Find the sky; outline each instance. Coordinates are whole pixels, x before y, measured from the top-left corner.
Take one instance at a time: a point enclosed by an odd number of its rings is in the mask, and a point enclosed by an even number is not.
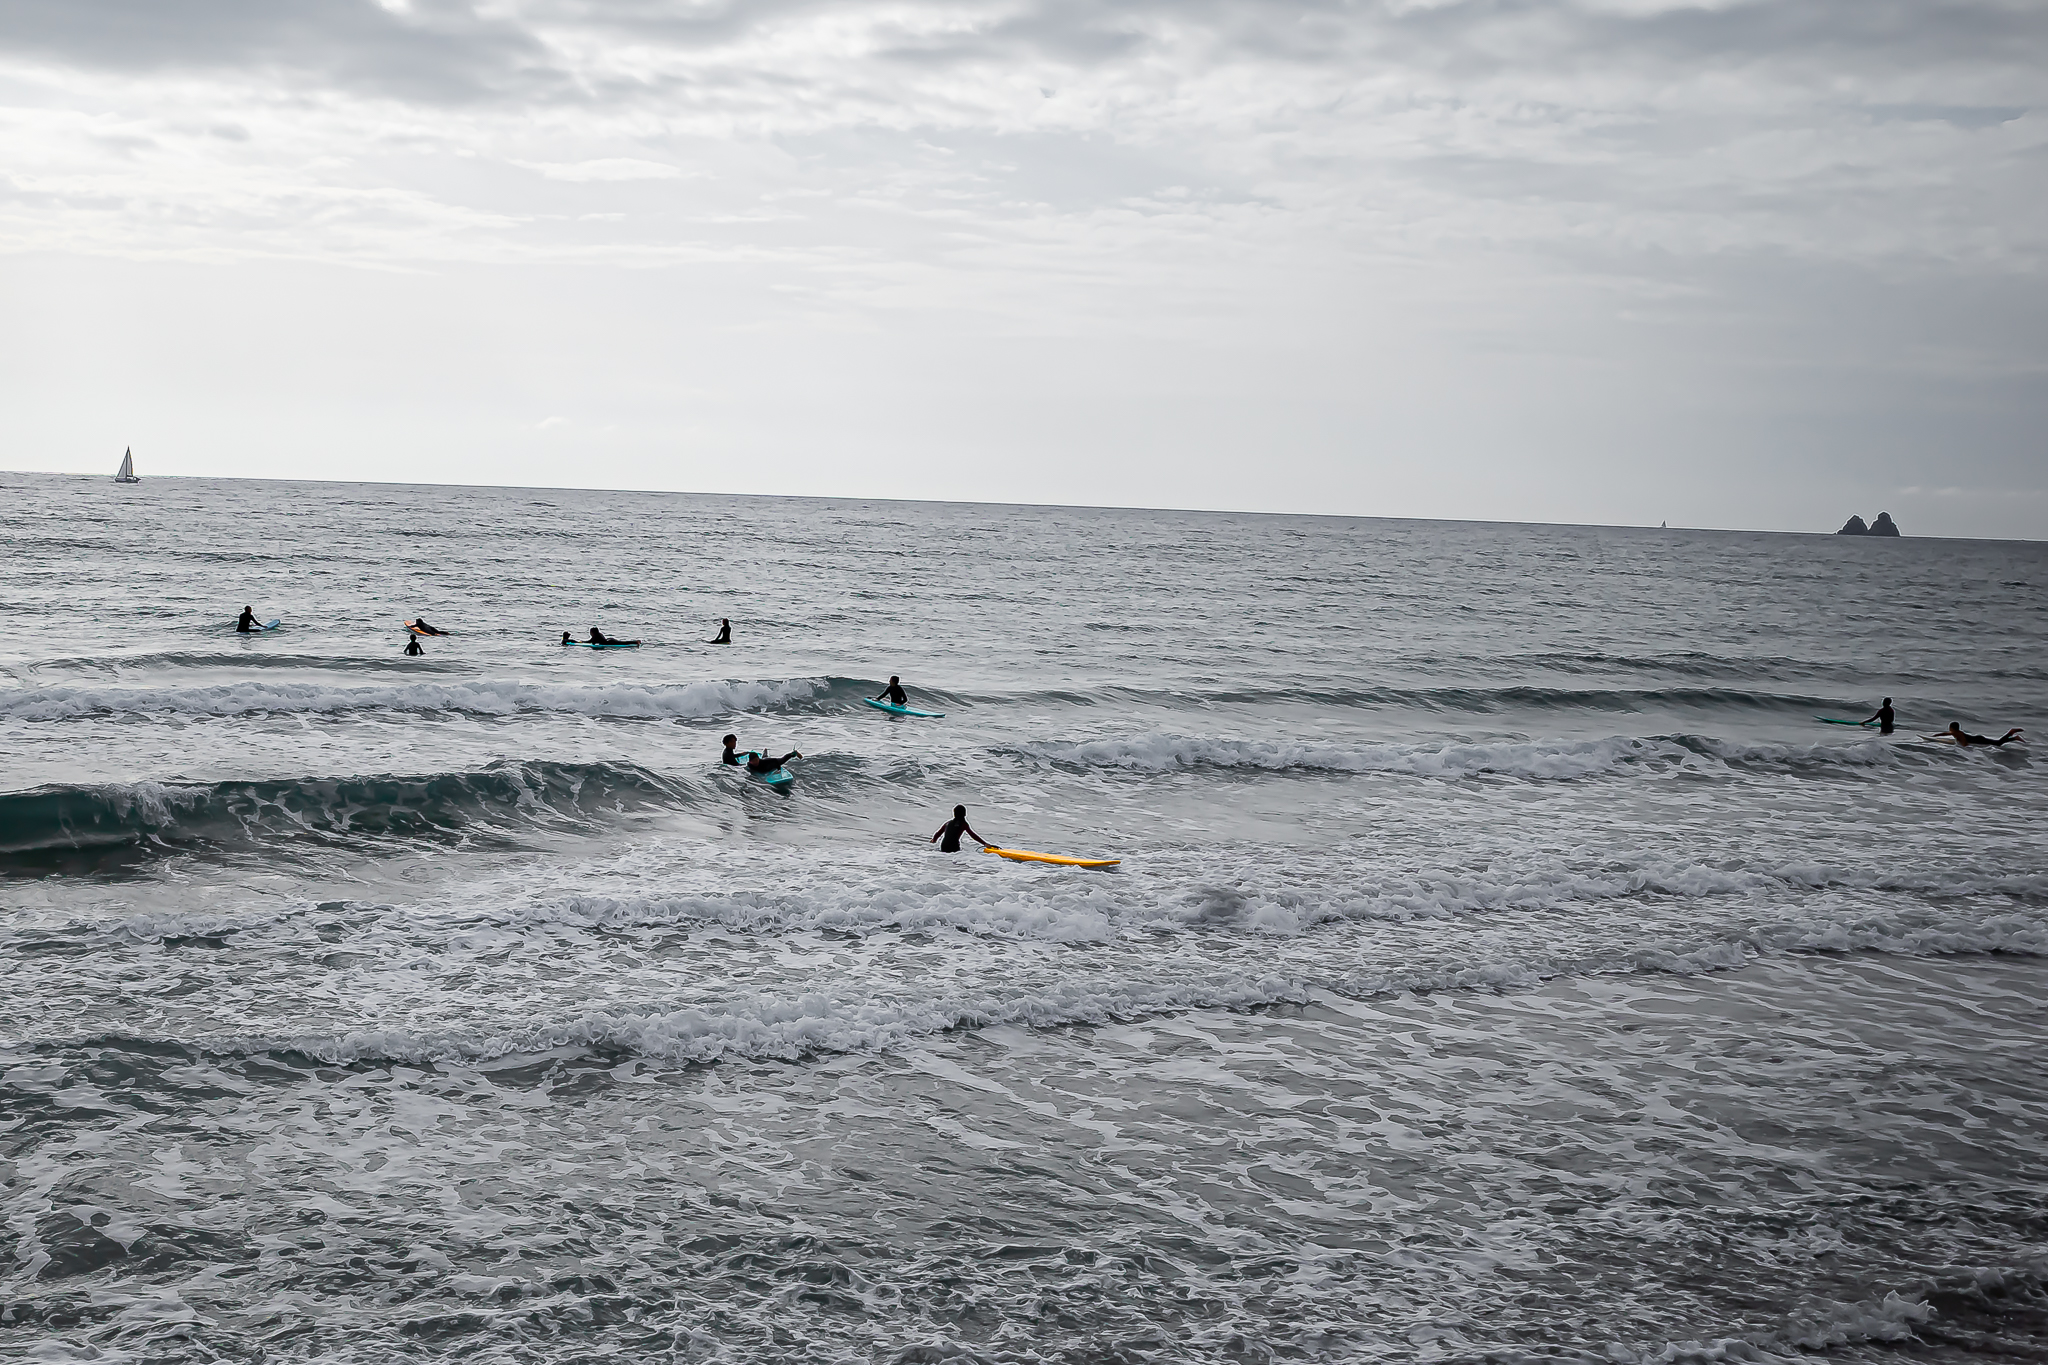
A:
[[[1237,509],[1508,520],[1823,530],[1889,510],[1908,535],[2048,536],[2048,0],[1118,0],[0,0],[0,469],[108,473],[132,445],[140,472]]]

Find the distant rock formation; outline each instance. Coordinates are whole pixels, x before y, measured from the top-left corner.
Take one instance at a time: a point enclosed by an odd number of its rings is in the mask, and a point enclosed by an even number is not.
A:
[[[1844,535],[1865,535],[1899,537],[1901,533],[1888,512],[1880,512],[1874,523],[1867,525],[1860,516],[1852,515],[1837,534]]]

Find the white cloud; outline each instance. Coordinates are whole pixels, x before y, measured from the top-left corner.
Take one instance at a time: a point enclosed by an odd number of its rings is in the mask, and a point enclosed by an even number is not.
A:
[[[671,164],[634,158],[615,157],[568,163],[517,163],[550,179],[572,182],[602,182],[685,179],[690,173]]]

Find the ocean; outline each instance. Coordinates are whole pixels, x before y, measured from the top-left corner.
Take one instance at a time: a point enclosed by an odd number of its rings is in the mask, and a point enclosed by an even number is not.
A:
[[[2048,725],[2048,545],[844,500],[0,474],[0,753],[0,1352],[43,1361],[925,1362],[2048,1360],[2048,783],[2029,748],[1955,749],[1919,735]],[[999,845],[1122,862],[1093,870],[938,852],[928,840],[957,803]],[[803,752],[785,789],[717,764],[723,733],[749,748]],[[937,720],[866,708],[892,673]],[[1897,735],[1817,723],[1867,716],[1891,695]],[[405,657],[403,618],[452,631]],[[595,626],[639,649],[562,648]],[[237,635],[245,604],[277,631]]]

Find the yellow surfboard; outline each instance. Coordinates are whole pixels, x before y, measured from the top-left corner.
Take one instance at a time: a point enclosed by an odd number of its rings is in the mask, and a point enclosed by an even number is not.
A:
[[[1013,861],[1024,861],[1092,868],[1114,866],[1120,863],[1121,859],[1085,859],[989,846],[982,851],[996,854]]]

